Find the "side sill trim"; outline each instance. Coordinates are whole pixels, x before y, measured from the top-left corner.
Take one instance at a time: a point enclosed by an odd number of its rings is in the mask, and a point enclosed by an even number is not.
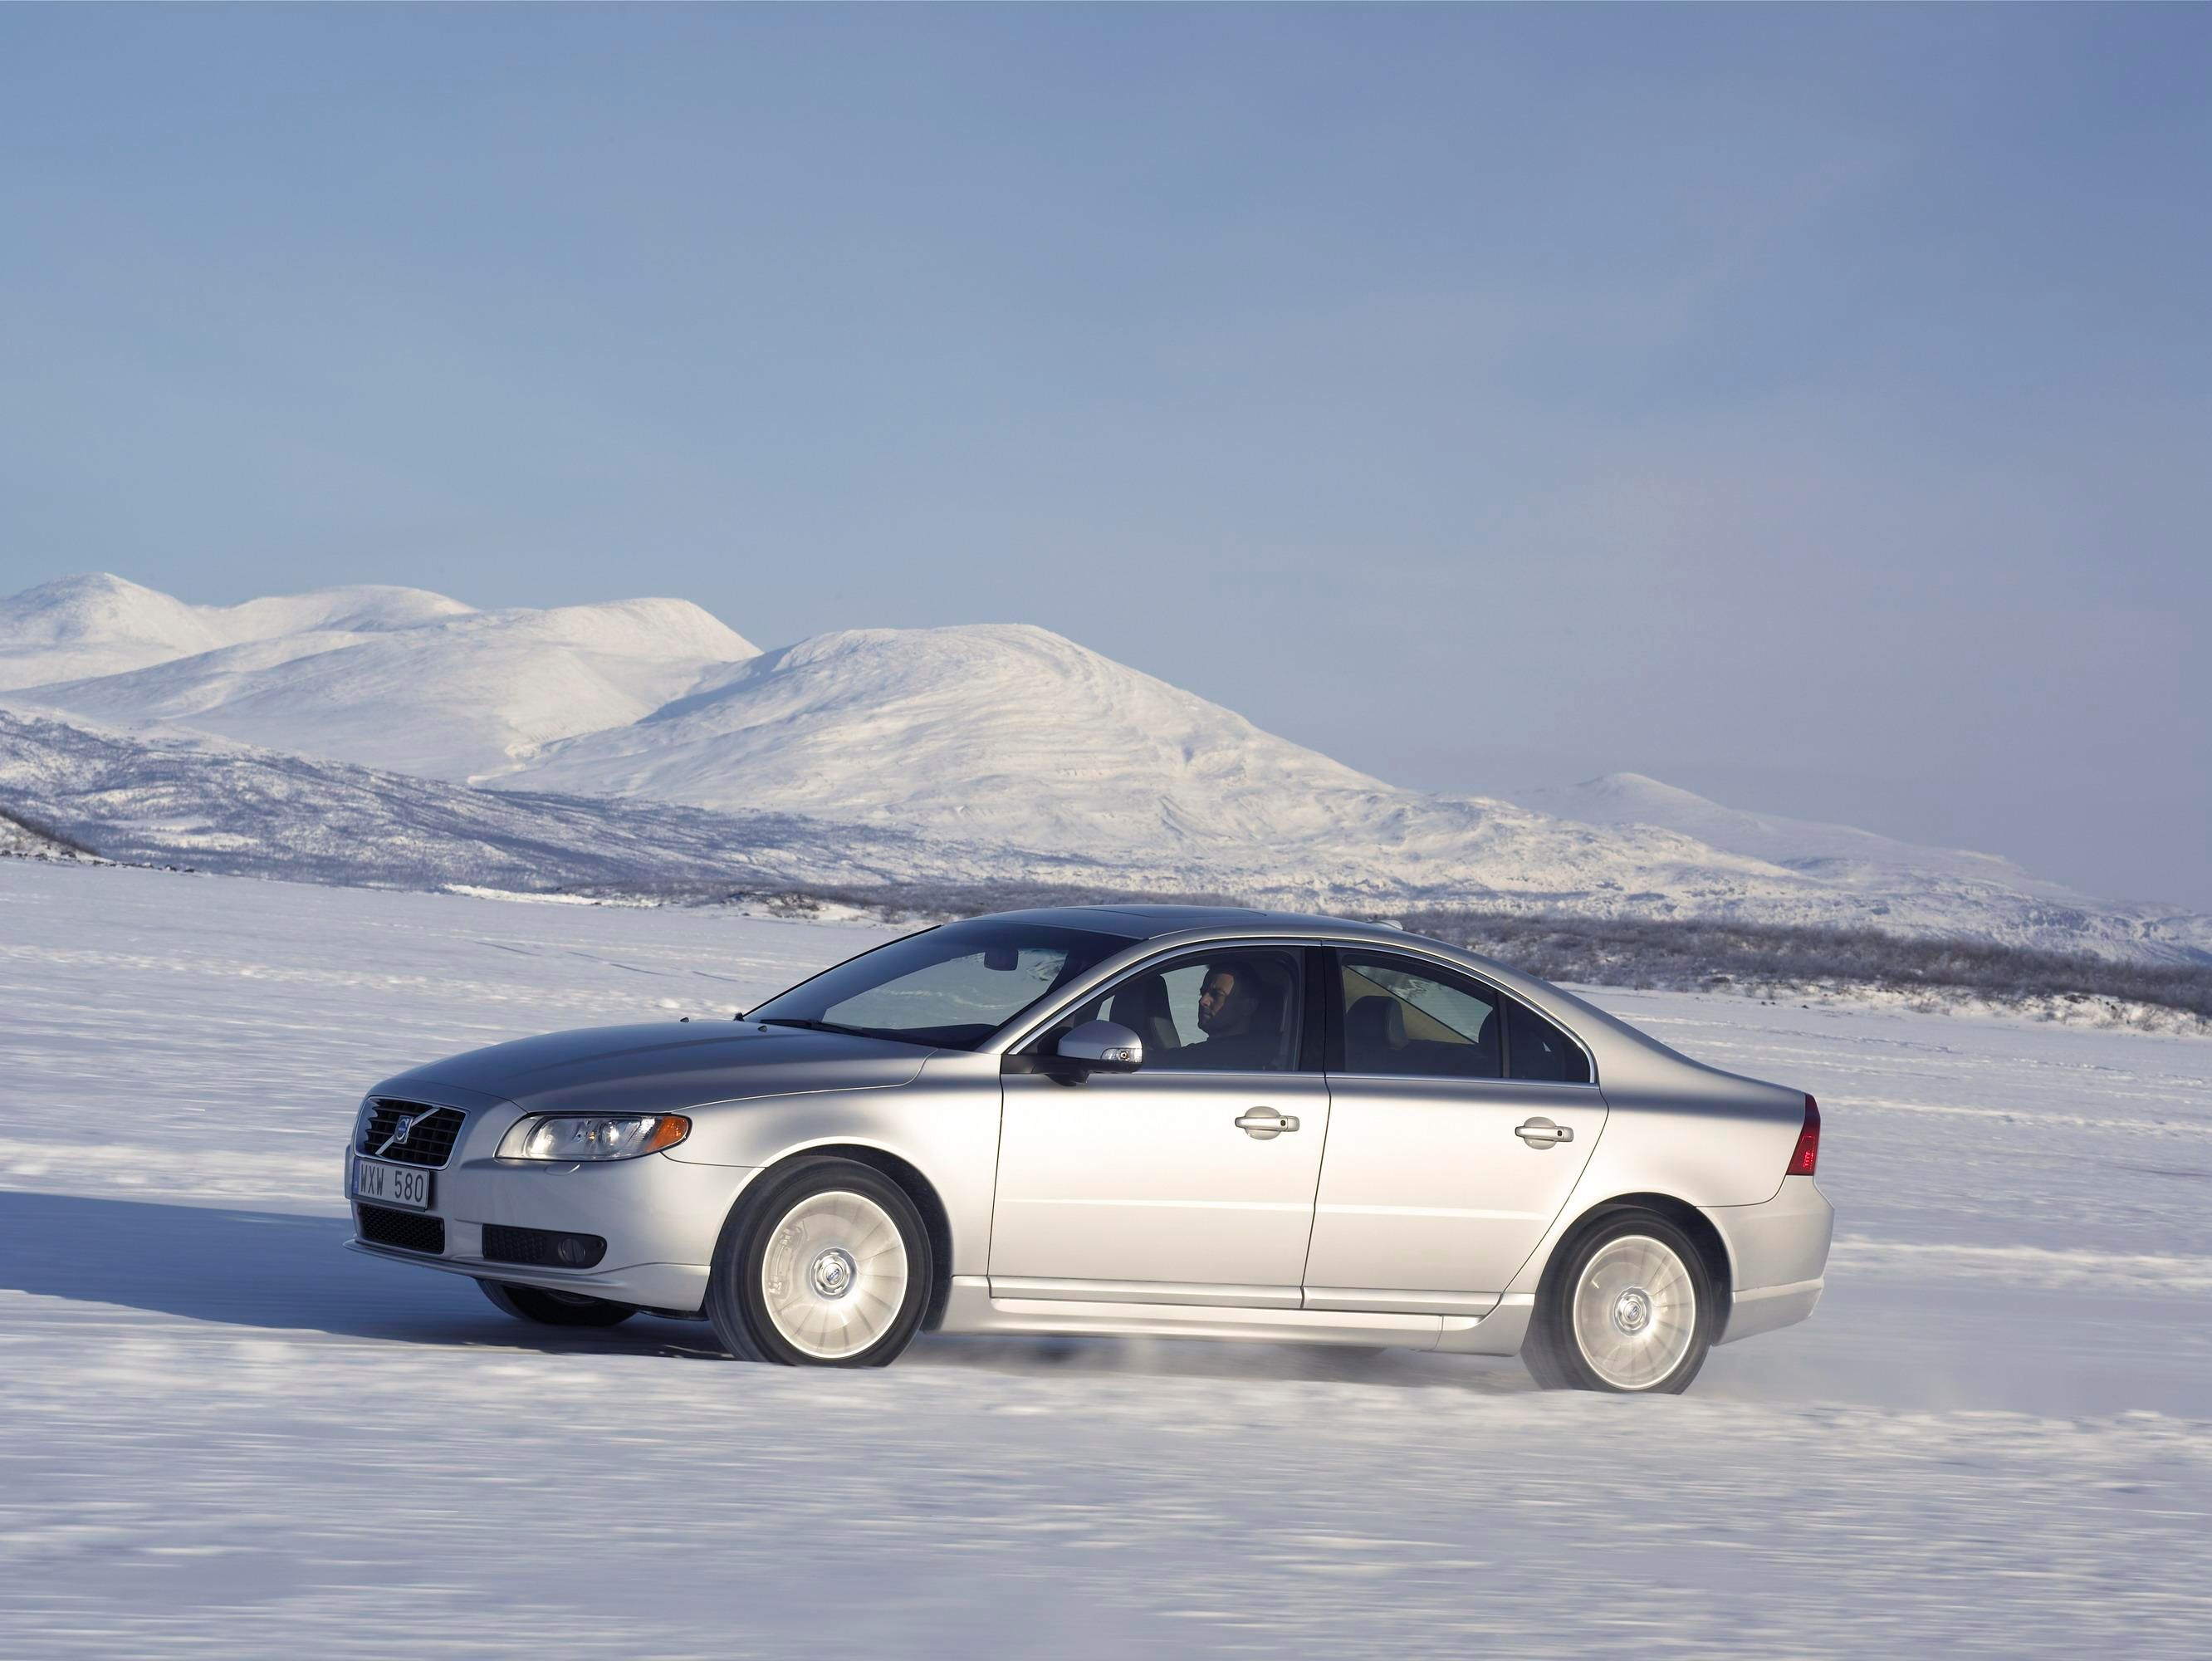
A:
[[[1497,1293],[1454,1293],[1411,1289],[1402,1290],[1357,1288],[1307,1287],[1304,1295],[1304,1308],[1314,1311],[1372,1311],[1480,1317],[1497,1308],[1501,1298]]]
[[[994,1299],[1099,1303],[1206,1305],[1212,1307],[1298,1309],[1299,1288],[1284,1287],[1111,1281],[1073,1279],[1032,1279],[994,1275],[987,1278]]]
[[[1505,1298],[1489,1316],[1132,1302],[994,1296],[994,1282],[983,1276],[953,1276],[941,1330],[948,1334],[1066,1335],[1215,1338],[1280,1342],[1352,1344],[1510,1356],[1520,1348],[1533,1299]]]

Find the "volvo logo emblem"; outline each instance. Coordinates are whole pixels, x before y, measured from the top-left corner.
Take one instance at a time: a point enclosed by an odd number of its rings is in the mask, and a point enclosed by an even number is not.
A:
[[[406,1143],[415,1120],[410,1115],[400,1118],[398,1122],[395,1132],[391,1140],[392,1144],[402,1145]]]

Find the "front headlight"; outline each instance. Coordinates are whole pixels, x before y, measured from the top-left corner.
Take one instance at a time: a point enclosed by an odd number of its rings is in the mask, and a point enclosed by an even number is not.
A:
[[[682,1115],[562,1115],[531,1116],[518,1122],[505,1135],[498,1150],[499,1158],[558,1162],[592,1162],[630,1159],[675,1147],[688,1136],[691,1122]]]

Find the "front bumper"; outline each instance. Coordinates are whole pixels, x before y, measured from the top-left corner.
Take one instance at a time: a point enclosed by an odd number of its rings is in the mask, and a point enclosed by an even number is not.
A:
[[[690,1313],[702,1310],[714,1247],[736,1196],[754,1173],[752,1168],[689,1164],[653,1153],[636,1159],[577,1165],[464,1158],[433,1172],[430,1214],[445,1220],[444,1252],[414,1251],[358,1238],[349,1244],[367,1255],[475,1277],[577,1293],[655,1309]],[[493,1225],[604,1237],[609,1244],[600,1263],[588,1270],[494,1261],[483,1256],[483,1227]],[[346,1190],[350,1200],[356,1154],[349,1149],[345,1162]]]
[[[1811,1177],[1789,1177],[1772,1198],[1759,1205],[1707,1208],[1705,1213],[1723,1235],[1733,1269],[1735,1287],[1732,1310],[1719,1342],[1725,1343],[1802,1321],[1811,1315],[1824,1289],[1826,1263],[1833,1230],[1833,1208]]]

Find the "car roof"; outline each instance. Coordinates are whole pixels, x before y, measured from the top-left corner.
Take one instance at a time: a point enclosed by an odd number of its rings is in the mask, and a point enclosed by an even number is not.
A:
[[[1101,904],[1024,910],[993,914],[994,919],[1015,919],[1054,926],[1109,933],[1138,940],[1212,928],[1299,931],[1322,929],[1401,940],[1409,938],[1398,925],[1334,916],[1226,905],[1130,904]]]

